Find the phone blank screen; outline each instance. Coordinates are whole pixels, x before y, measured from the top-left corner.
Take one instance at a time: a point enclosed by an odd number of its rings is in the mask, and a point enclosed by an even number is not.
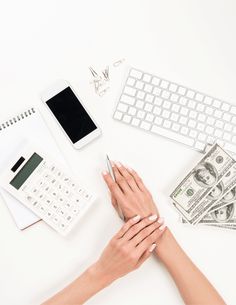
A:
[[[96,126],[76,96],[73,92],[69,86],[62,91],[47,101],[46,103],[57,119],[62,127],[65,131],[73,143],[75,143],[93,131],[97,128]]]

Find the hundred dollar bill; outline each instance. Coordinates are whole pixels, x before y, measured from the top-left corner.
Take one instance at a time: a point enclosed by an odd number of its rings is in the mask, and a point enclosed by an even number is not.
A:
[[[176,207],[180,206],[183,211],[188,214],[195,210],[201,201],[210,193],[211,189],[219,183],[224,175],[228,172],[235,162],[236,161],[217,144],[214,144],[212,147],[205,155],[202,159],[181,182],[172,193],[170,196],[174,201],[177,206]]]
[[[215,225],[229,228],[236,229],[236,200],[235,202],[227,205],[204,216],[204,218],[198,223],[200,224]]]
[[[211,211],[215,210],[230,203],[234,198],[231,194],[235,194],[236,176],[236,164],[234,164],[226,174],[225,174],[217,185],[211,189],[207,196],[201,201],[195,209],[188,213],[180,206],[176,204],[176,207],[186,219],[190,224],[195,224],[202,219],[205,214],[210,210]]]

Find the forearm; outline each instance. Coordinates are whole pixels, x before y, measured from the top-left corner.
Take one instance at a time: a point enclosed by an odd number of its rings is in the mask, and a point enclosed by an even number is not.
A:
[[[174,280],[177,286],[184,301],[188,305],[207,305],[211,304],[218,305],[225,305],[225,303],[221,297],[215,289],[207,279],[201,272],[193,263],[185,253],[179,245],[172,234],[168,228],[163,235],[161,240],[158,245],[156,252],[156,254],[166,267],[169,272]]]
[[[96,263],[90,267],[79,277],[75,280],[69,285],[50,299],[41,305],[79,305],[83,304],[90,298],[98,292],[110,284],[110,280],[102,275]]]

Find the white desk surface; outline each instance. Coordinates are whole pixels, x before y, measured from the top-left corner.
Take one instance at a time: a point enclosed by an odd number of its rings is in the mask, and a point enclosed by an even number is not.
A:
[[[42,111],[47,122],[68,162],[83,179],[100,197],[99,201],[68,238],[62,238],[45,224],[41,222],[22,232],[18,231],[2,199],[0,201],[0,295],[1,305],[27,305],[38,304],[63,287],[77,276],[99,256],[106,243],[121,226],[121,222],[111,207],[107,190],[99,173],[105,168],[104,157],[107,152],[111,158],[119,160],[137,169],[155,197],[160,210],[179,241],[190,256],[212,282],[223,296],[228,304],[236,304],[235,278],[236,270],[236,232],[205,227],[189,228],[179,223],[177,214],[171,205],[168,196],[180,177],[182,177],[202,155],[176,143],[122,125],[111,118],[123,77],[124,69],[129,64],[229,101],[236,104],[235,80],[236,60],[236,23],[235,19],[236,5],[234,0],[218,1],[213,0],[195,1],[185,0],[173,1],[145,0],[93,1],[63,0],[19,1],[2,1],[0,13],[0,100],[1,110],[0,117],[8,116],[29,105],[37,105]],[[74,150],[42,104],[39,98],[39,92],[58,78],[68,79],[82,97],[103,131],[102,137],[81,151]],[[166,270],[155,259],[150,259],[137,271],[116,282],[89,301],[89,305],[119,304],[134,305],[171,305],[183,304],[179,294]],[[121,67],[111,70],[111,90],[102,98],[96,96],[89,82],[90,76],[87,67],[102,68],[123,57],[127,60]]]

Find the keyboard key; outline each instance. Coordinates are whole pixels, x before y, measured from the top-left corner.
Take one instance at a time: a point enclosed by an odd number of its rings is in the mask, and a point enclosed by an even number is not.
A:
[[[123,122],[128,123],[131,121],[131,116],[130,116],[126,114],[126,116],[125,114],[122,120]]]
[[[145,92],[141,91],[138,91],[137,96],[138,99],[143,99],[145,95]]]
[[[136,107],[142,109],[144,105],[144,102],[140,100],[137,100],[136,105]]]
[[[163,90],[161,95],[164,99],[168,99],[170,96],[170,92],[165,90]]]
[[[160,106],[162,105],[163,101],[163,99],[159,97],[156,97],[154,101],[154,104]]]
[[[187,123],[188,119],[187,117],[181,116],[179,120],[179,123],[183,124],[183,125]]]
[[[134,105],[135,101],[135,98],[128,96],[123,94],[120,99],[120,101],[126,104],[130,105]]]
[[[160,117],[156,117],[154,121],[155,124],[157,125],[161,125],[163,121],[164,120]]]
[[[195,119],[197,117],[198,113],[198,112],[191,110],[189,114],[189,117],[193,119]]]
[[[202,94],[198,93],[197,93],[195,97],[196,100],[200,102],[202,102],[204,98],[204,96]]]
[[[170,117],[171,120],[177,122],[179,118],[179,115],[175,113],[172,113]]]
[[[149,122],[152,122],[154,118],[154,115],[149,113],[146,115],[146,116],[145,120]]]
[[[204,99],[204,103],[208,105],[212,105],[213,100],[214,99],[208,96],[207,95]]]
[[[226,141],[230,141],[232,136],[231,135],[230,133],[225,132],[223,135],[223,139]]]
[[[158,86],[160,82],[160,79],[156,77],[153,77],[151,82],[154,86]]]
[[[223,133],[223,131],[219,129],[216,129],[214,133],[215,136],[219,138],[222,137]]]
[[[177,91],[178,86],[175,84],[170,84],[169,89],[170,91],[175,92]]]
[[[130,73],[130,77],[131,76],[135,78],[140,79],[142,78],[142,72],[138,71],[134,69],[131,69]]]
[[[131,96],[135,96],[136,92],[136,89],[126,86],[124,89],[124,93],[125,93]]]
[[[195,95],[195,92],[191,90],[188,90],[186,96],[191,99],[193,99]]]
[[[181,133],[185,135],[187,135],[189,130],[187,127],[183,126],[180,130]]]
[[[196,106],[196,102],[193,100],[189,100],[187,104],[188,107],[194,109]]]
[[[151,80],[151,76],[147,74],[144,74],[143,77],[143,81],[148,82],[148,84]]]
[[[202,141],[206,141],[205,140],[207,137],[205,134],[201,133],[199,133],[198,138],[198,140]]]
[[[164,118],[169,118],[170,114],[170,111],[166,110],[163,110],[162,115]]]
[[[236,114],[236,107],[234,106],[232,106],[230,110],[230,112],[233,112],[231,113]]]
[[[207,113],[205,114],[212,115],[214,111],[214,108],[208,106],[208,108],[207,106],[205,111]]]
[[[236,145],[234,145],[230,143],[225,143],[225,149],[231,151],[231,152],[236,153]]]
[[[197,104],[196,110],[200,112],[204,111],[205,107],[205,105],[198,103],[200,104]]]
[[[149,92],[147,93],[151,93],[153,88],[153,86],[148,84],[147,83],[144,87],[144,91]]]
[[[230,105],[226,103],[222,103],[221,109],[224,111],[229,111],[230,109]]]
[[[128,105],[122,104],[124,103],[119,103],[117,109],[122,112],[126,112],[128,108]]]
[[[186,88],[180,86],[178,89],[178,94],[183,95],[185,95],[187,90],[186,89]]]
[[[197,124],[197,128],[199,131],[203,131],[205,127],[205,125],[201,123],[199,123]]]
[[[167,109],[169,109],[171,105],[171,102],[170,102],[166,100],[163,102],[163,107]]]
[[[207,126],[205,130],[206,133],[210,135],[213,134],[214,128],[210,127],[212,126]]]
[[[153,108],[153,105],[148,103],[146,103],[144,109],[146,111],[151,112]]]
[[[137,81],[135,87],[138,89],[142,90],[144,86],[144,83],[140,81]]]
[[[202,122],[204,122],[206,120],[206,116],[204,114],[200,113],[198,116],[198,120]]]
[[[140,127],[145,130],[149,130],[151,128],[151,124],[147,122],[143,122],[145,121],[141,122]]]
[[[179,112],[180,106],[176,104],[173,104],[171,110],[177,112]]]
[[[205,148],[206,144],[198,141],[195,143],[195,148],[201,151],[203,151]]]
[[[160,87],[164,89],[167,89],[169,85],[169,82],[165,80],[162,80],[160,84]]]
[[[153,90],[153,94],[157,96],[161,96],[160,95],[162,91],[160,88],[155,87]]]
[[[173,130],[177,132],[178,130],[179,132],[179,130],[181,126],[182,125],[176,124],[178,123],[173,123],[172,128]]]
[[[140,120],[136,118],[133,118],[131,124],[134,126],[138,126],[140,122]]]
[[[154,99],[154,96],[150,94],[147,94],[145,100],[150,103],[152,103]]]
[[[211,117],[208,117],[206,121],[208,123],[206,124],[213,125],[215,123],[215,119]]]
[[[220,118],[222,117],[223,113],[223,112],[219,110],[215,110],[215,114],[214,112],[215,117]]]
[[[233,128],[233,126],[231,124],[227,123],[226,123],[224,127],[225,131],[231,132]]]
[[[184,107],[182,107],[180,111],[181,114],[183,115],[187,115],[189,111],[188,108]]]
[[[232,117],[233,116],[227,113],[224,113],[222,119],[226,121],[230,121]]]
[[[162,111],[163,110],[159,107],[154,107],[154,112],[153,110],[154,114],[159,115]]]
[[[127,84],[130,86],[134,86],[135,82],[135,79],[130,77],[127,79]]]
[[[155,125],[154,125],[151,130],[151,131],[155,133],[163,136],[185,144],[191,146],[194,144],[194,140],[189,138],[189,137],[184,136],[174,132],[173,131],[162,128]]]
[[[129,114],[133,116],[136,114],[137,110],[136,108],[132,107],[130,107],[128,111],[128,115]]]
[[[166,129],[170,128],[172,123],[170,123],[172,122],[168,120],[164,120],[163,125],[163,127],[168,128]]]
[[[221,102],[218,100],[214,100],[212,105],[217,108],[219,108],[221,106]]]
[[[189,133],[189,135],[190,137],[195,138],[197,135],[198,134],[196,130],[191,130]]]
[[[188,126],[192,128],[195,128],[197,123],[195,122],[197,121],[195,121],[191,119],[190,119],[188,123]]]
[[[137,114],[137,117],[141,119],[143,119],[145,115],[145,112],[141,110],[139,110]]]
[[[215,124],[215,127],[219,128],[223,128],[224,124],[222,121],[218,120],[217,120]]]
[[[179,96],[177,94],[173,93],[172,95],[171,93],[170,100],[173,102],[177,102],[179,98]]]

